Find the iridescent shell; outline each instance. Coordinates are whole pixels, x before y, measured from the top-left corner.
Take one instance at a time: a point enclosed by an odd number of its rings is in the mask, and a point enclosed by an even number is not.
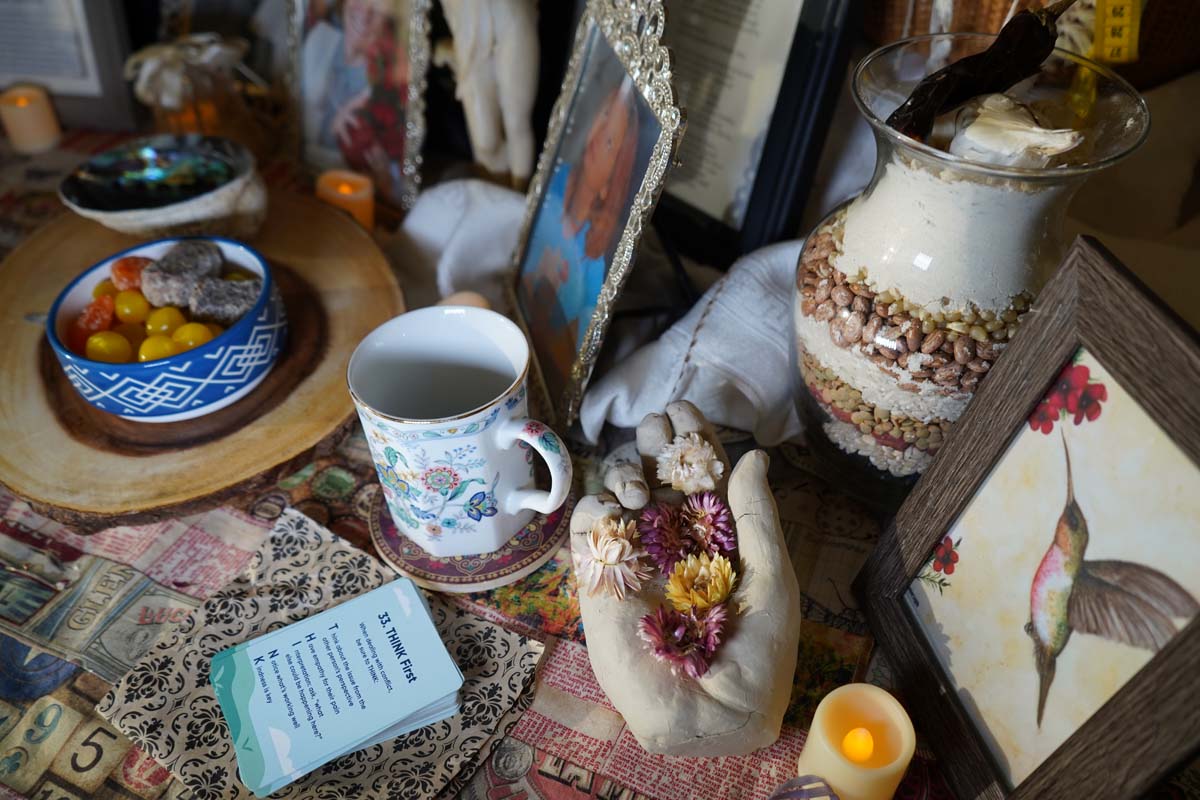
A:
[[[254,156],[241,145],[226,139],[191,134],[180,136],[164,134],[128,142],[95,156],[74,170],[60,185],[59,195],[66,207],[115,231],[144,238],[203,235],[249,238],[258,230],[266,216],[267,192],[260,176],[256,173]]]
[[[220,188],[254,168],[254,160],[245,148],[231,140],[193,135],[159,135],[132,141],[101,153],[81,165],[65,178],[60,187],[63,197],[75,206],[96,211],[120,211],[159,208],[192,199]]]

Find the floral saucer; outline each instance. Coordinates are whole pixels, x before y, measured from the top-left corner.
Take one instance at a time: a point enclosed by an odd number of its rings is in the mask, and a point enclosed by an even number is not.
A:
[[[567,535],[570,515],[577,498],[573,493],[560,509],[549,515],[536,514],[532,521],[495,552],[476,555],[437,558],[431,555],[398,530],[381,498],[381,492],[372,497],[369,521],[371,540],[380,558],[398,572],[423,587],[431,590],[452,593],[464,593],[490,590],[516,582],[539,568],[557,552]]]

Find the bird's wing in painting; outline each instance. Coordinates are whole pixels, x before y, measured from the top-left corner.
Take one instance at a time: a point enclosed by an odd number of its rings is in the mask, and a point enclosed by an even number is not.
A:
[[[1115,585],[1149,603],[1168,617],[1189,619],[1200,612],[1200,604],[1184,587],[1168,576],[1156,569],[1137,563],[1114,560],[1084,561],[1084,568],[1089,574],[1110,584]]]
[[[1119,561],[1085,561],[1074,584],[1068,607],[1068,619],[1072,629],[1145,649],[1158,650],[1174,636],[1176,629],[1171,617],[1191,617],[1200,610],[1195,599],[1175,581],[1157,570],[1137,563]]]

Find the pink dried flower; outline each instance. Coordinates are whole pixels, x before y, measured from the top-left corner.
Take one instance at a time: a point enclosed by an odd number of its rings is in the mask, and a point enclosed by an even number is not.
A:
[[[655,611],[641,618],[639,625],[639,635],[649,646],[657,659],[669,665],[675,675],[682,673],[693,679],[699,679],[707,672],[712,658],[716,652],[727,613],[724,604],[713,607],[703,614],[683,613],[662,605]]]
[[[728,505],[715,492],[705,492],[687,497],[681,512],[684,528],[687,534],[695,543],[694,552],[707,552],[710,556],[723,555],[731,558],[736,550],[736,538]]]
[[[688,535],[679,507],[666,503],[660,502],[648,506],[642,510],[638,524],[641,542],[650,558],[663,574],[670,574],[676,562],[695,552],[696,548],[695,541]]]

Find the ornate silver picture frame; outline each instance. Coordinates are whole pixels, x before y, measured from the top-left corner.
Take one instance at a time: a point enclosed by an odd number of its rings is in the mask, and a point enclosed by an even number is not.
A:
[[[513,262],[513,304],[531,340],[545,410],[560,427],[571,425],[577,415],[582,395],[601,347],[618,296],[627,277],[640,237],[658,201],[684,129],[684,114],[676,102],[669,54],[661,39],[665,21],[662,0],[589,0],[581,19],[562,88],[551,115],[546,141],[528,192],[526,210]]]
[[[422,147],[425,135],[425,88],[430,55],[430,0],[289,0],[289,64],[288,87],[292,102],[292,134],[302,162],[312,169],[347,168],[372,176],[379,198],[401,208],[411,208],[419,189]]]

